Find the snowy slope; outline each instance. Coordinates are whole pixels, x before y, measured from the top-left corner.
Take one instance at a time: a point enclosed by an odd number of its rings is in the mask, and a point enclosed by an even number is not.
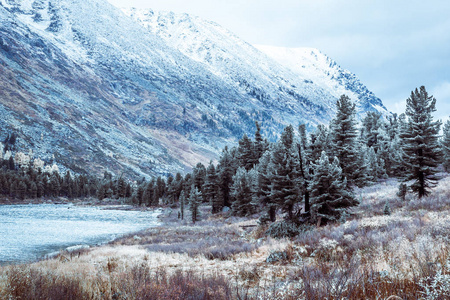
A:
[[[18,132],[21,145],[32,145],[34,154],[49,161],[55,156],[56,161],[75,171],[83,169],[102,174],[105,169],[118,174],[123,172],[127,175],[164,174],[187,170],[199,161],[205,163],[218,157],[222,148],[233,143],[245,133],[252,135],[255,129],[254,120],[262,123],[263,134],[273,140],[286,124],[304,122],[310,125],[328,122],[334,113],[334,106],[337,96],[327,86],[317,83],[286,67],[216,24],[186,15],[132,10],[126,12],[130,17],[104,0],[0,0],[0,127],[4,136],[8,130]]]
[[[355,74],[341,68],[331,59],[316,49],[308,48],[291,49],[265,46],[252,46],[219,25],[188,14],[175,14],[171,12],[156,12],[151,10],[130,8],[132,9],[123,9],[125,13],[138,21],[152,33],[161,37],[170,45],[176,48],[189,57],[204,64],[209,70],[231,82],[239,82],[242,77],[250,80],[254,79],[251,84],[258,84],[273,93],[279,93],[280,88],[297,94],[310,100],[314,103],[325,106],[327,111],[333,112],[336,99],[345,94],[357,103],[362,115],[368,110],[376,110],[384,113],[388,113],[381,101],[361,83]]]
[[[336,97],[345,94],[355,101],[361,111],[375,110],[383,113],[387,113],[386,109],[379,98],[378,98],[362,84],[356,75],[347,70],[342,68],[333,60],[317,49],[311,48],[287,48],[270,46],[256,45],[255,47],[300,76],[309,80],[315,83]]]
[[[125,13],[142,24],[149,32],[162,38],[171,46],[177,49],[190,58],[204,65],[205,68],[242,92],[249,94],[258,100],[267,103],[272,107],[293,112],[302,112],[305,116],[305,120],[316,124],[332,117],[335,98],[320,87],[304,80],[287,68],[281,65],[251,45],[236,36],[218,24],[185,14],[177,14],[170,12],[155,12],[151,10],[132,9],[124,9]]]

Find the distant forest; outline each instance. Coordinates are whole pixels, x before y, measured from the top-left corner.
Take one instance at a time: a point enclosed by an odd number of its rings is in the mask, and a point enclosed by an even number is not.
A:
[[[175,176],[152,178],[148,181],[132,182],[105,172],[102,179],[83,175],[73,175],[68,171],[62,176],[56,166],[46,166],[38,158],[31,162],[31,157],[15,150],[16,135],[10,134],[4,141],[3,158],[0,162],[0,194],[17,199],[32,199],[46,197],[66,197],[70,199],[88,197],[119,199],[135,205],[152,207],[167,205],[179,208],[179,217],[183,220],[187,216],[195,223],[199,218],[198,207],[202,204],[210,204],[212,213],[218,213],[225,210],[236,216],[244,216],[259,213],[261,223],[274,222],[278,213],[282,213],[285,220],[295,222],[306,222],[322,225],[345,220],[348,208],[358,205],[358,201],[352,191],[355,186],[362,187],[393,176],[404,182],[399,185],[399,196],[403,197],[408,192],[416,194],[419,198],[428,195],[439,179],[437,175],[441,171],[450,169],[450,120],[446,123],[440,136],[442,123],[433,119],[436,101],[423,86],[412,91],[404,114],[384,116],[377,112],[368,112],[358,124],[355,105],[345,94],[336,103],[337,113],[328,126],[320,125],[308,134],[305,125],[299,125],[297,129],[290,125],[285,128],[277,142],[271,143],[261,135],[260,124],[256,123],[256,131],[253,138],[243,135],[236,147],[223,149],[222,154],[217,164],[210,162],[208,166],[198,163],[189,174],[183,175],[178,172]],[[390,211],[387,202],[385,212]]]

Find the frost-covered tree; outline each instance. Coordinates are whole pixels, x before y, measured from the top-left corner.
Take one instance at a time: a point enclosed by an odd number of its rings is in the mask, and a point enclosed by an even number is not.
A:
[[[254,152],[254,160],[255,164],[257,164],[264,153],[267,149],[268,146],[266,141],[263,140],[261,133],[261,128],[258,122],[255,122],[256,130],[255,134],[254,149],[253,154]]]
[[[330,133],[327,127],[321,124],[319,124],[314,132],[310,133],[310,143],[308,156],[310,157],[310,162],[314,162],[318,161],[323,151],[326,151],[327,154],[329,154],[331,149],[330,146],[331,141],[330,140]]]
[[[450,120],[448,120],[445,124],[443,130],[443,136],[441,144],[442,144],[443,158],[443,165],[446,171],[449,172],[450,170]]]
[[[199,207],[201,203],[202,199],[202,194],[198,189],[198,188],[193,185],[191,188],[191,190],[189,198],[189,210],[191,215],[191,219],[194,224],[195,224],[195,222],[199,220]]]
[[[155,187],[156,183],[155,178],[152,178],[149,183],[145,186],[143,197],[144,198],[143,201],[148,206],[156,206],[159,204],[159,200],[156,195],[155,191]]]
[[[211,204],[212,208],[212,213],[216,213],[220,212],[223,207],[223,203],[218,196],[218,178],[215,167],[211,161],[206,171],[206,178],[203,187],[204,198]]]
[[[160,176],[156,179],[156,181],[154,189],[154,204],[158,205],[159,204],[159,200],[165,195],[166,188],[166,184],[164,179]]]
[[[123,177],[121,175],[117,181],[117,194],[118,198],[124,198],[126,197],[127,185]]]
[[[239,140],[239,145],[237,149],[237,155],[239,166],[244,167],[247,171],[251,169],[256,164],[254,148],[254,145],[250,138],[245,134],[244,134],[242,138]]]
[[[405,162],[406,172],[404,177],[405,181],[414,180],[411,186],[411,190],[420,198],[429,194],[431,188],[437,184],[438,178],[437,176],[440,153],[439,140],[439,132],[441,123],[438,121],[433,121],[432,113],[437,110],[435,109],[436,100],[433,96],[429,96],[424,86],[421,86],[419,90],[412,91],[410,96],[407,100],[406,114],[408,118],[407,122],[402,131],[401,135],[403,146],[403,161]]]
[[[355,104],[351,102],[350,98],[346,95],[342,95],[336,104],[337,108],[337,112],[336,117],[332,120],[330,128],[332,136],[331,140],[332,144],[332,154],[337,157],[341,167],[343,176],[347,178],[347,183],[349,186],[356,183],[361,171],[359,165],[361,161],[358,149],[357,140],[358,133],[356,125],[355,115],[356,111]]]
[[[324,151],[317,163],[313,164],[314,174],[312,178],[310,186],[311,200],[311,214],[312,220],[322,225],[332,222],[339,221],[345,214],[347,209],[358,204],[351,192],[348,189],[346,180],[342,175],[342,171],[338,160],[335,156],[332,163],[330,163],[329,158]]]
[[[367,178],[371,181],[376,182],[381,179],[386,178],[387,176],[385,168],[385,163],[383,158],[378,154],[380,151],[376,153],[374,148],[372,147],[368,148],[366,147],[362,147],[364,154],[365,152],[367,163]]]
[[[218,173],[219,197],[222,207],[226,206],[227,207],[231,207],[230,190],[232,182],[232,177],[234,174],[234,166],[233,157],[226,146],[219,161],[219,164],[217,169]]]
[[[367,112],[362,122],[361,135],[361,139],[364,144],[369,148],[373,148],[376,153],[378,152],[379,148],[379,137],[380,131],[383,125],[381,117],[381,113],[377,112],[369,111],[371,112]]]
[[[268,171],[270,175],[271,182],[270,186],[271,190],[270,196],[273,203],[277,203],[282,210],[287,213],[289,219],[293,219],[294,215],[294,207],[300,200],[300,183],[298,160],[297,152],[294,146],[294,131],[292,125],[286,127],[279,141],[274,146],[272,152],[271,161],[268,167]]]
[[[253,169],[249,171],[242,167],[241,166],[233,177],[233,184],[231,188],[231,195],[233,199],[232,208],[233,214],[240,216],[244,216],[252,214],[254,212],[253,199],[256,193],[256,183],[257,177],[256,170]]]
[[[169,176],[167,179],[166,187],[165,192],[165,204],[173,204],[175,201],[175,197],[176,191],[174,183],[174,179],[173,176]]]
[[[202,189],[205,181],[206,175],[206,168],[202,163],[198,163],[193,169],[192,175],[193,181],[193,183],[198,190],[203,193],[203,191]],[[207,199],[203,199],[204,201]]]
[[[310,162],[311,164],[310,151],[311,147],[309,143],[307,138],[306,127],[303,123],[299,127],[300,142],[297,145],[298,154],[299,162],[299,175],[301,176],[303,184],[301,190],[301,194],[303,194],[304,201],[304,205],[305,213],[310,213],[310,195],[308,187],[311,179],[311,167]]]
[[[270,197],[271,193],[271,186],[270,188],[271,180],[271,173],[269,173],[269,166],[271,162],[271,153],[267,150],[260,159],[257,168],[257,183],[256,204],[267,210],[268,219],[272,222],[276,222],[276,215],[277,203]]]

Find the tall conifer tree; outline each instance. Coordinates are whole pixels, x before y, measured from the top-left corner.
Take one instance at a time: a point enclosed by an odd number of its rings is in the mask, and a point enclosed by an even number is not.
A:
[[[357,132],[355,116],[356,111],[355,104],[351,102],[350,98],[343,94],[337,102],[337,113],[331,124],[332,138],[332,154],[337,157],[341,167],[343,176],[347,178],[347,184],[350,185],[355,184],[360,174],[360,169],[358,165],[361,161],[358,149],[357,140],[358,133]]]
[[[271,189],[270,185],[272,180],[271,175],[269,171],[271,164],[271,153],[267,150],[260,159],[257,169],[257,192],[256,194],[257,198],[256,203],[267,209],[268,218],[272,222],[276,222],[276,214],[277,204],[271,196]]]
[[[216,213],[220,212],[223,207],[222,202],[218,196],[218,178],[215,167],[211,161],[206,171],[206,177],[205,182],[203,188],[204,198],[205,196],[206,201],[210,203],[212,208],[212,213]]]
[[[191,219],[194,224],[195,224],[195,222],[199,220],[199,207],[203,198],[201,193],[195,185],[191,186],[191,190],[189,198],[189,208],[191,215]]]
[[[401,135],[403,146],[404,160],[406,168],[405,181],[414,180],[411,188],[420,198],[429,194],[431,188],[437,184],[438,178],[436,175],[439,162],[440,153],[439,140],[439,132],[441,123],[438,121],[433,121],[432,113],[437,110],[435,109],[436,100],[433,96],[429,96],[424,86],[421,86],[419,91],[417,88],[411,92],[411,96],[407,100],[406,114],[408,118]]]
[[[226,146],[219,161],[218,170],[218,175],[219,193],[220,201],[222,202],[222,206],[231,207],[230,189],[232,182],[232,176],[234,175],[233,164],[233,158]]]
[[[255,195],[256,171],[252,169],[253,170],[248,171],[241,166],[233,177],[233,184],[231,188],[231,194],[234,200],[232,204],[232,210],[235,215],[244,216],[248,215],[254,212],[253,205],[254,202],[252,201]]]
[[[303,182],[302,193],[304,197],[305,206],[304,204],[305,213],[310,213],[310,194],[308,186],[311,178],[310,165],[311,160],[309,156],[310,152],[309,153],[310,146],[308,142],[306,131],[306,127],[303,123],[299,127],[300,142],[297,146],[298,150],[299,166],[299,174],[301,177]]]
[[[281,136],[280,140],[274,147],[272,153],[271,161],[268,168],[271,178],[271,192],[270,196],[273,202],[278,204],[278,207],[282,208],[288,215],[289,220],[294,218],[293,211],[295,206],[300,200],[300,181],[297,151],[294,147],[294,130],[291,125],[286,127]]]

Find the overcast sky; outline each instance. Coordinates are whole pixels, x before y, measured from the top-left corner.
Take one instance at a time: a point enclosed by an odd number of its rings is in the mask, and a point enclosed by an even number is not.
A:
[[[331,57],[341,66],[356,74],[367,87],[379,97],[390,111],[404,113],[406,100],[414,88],[425,85],[429,93],[437,99],[437,111],[434,117],[446,120],[450,114],[450,1],[432,0],[425,1],[383,0],[223,0],[159,0],[108,0],[118,7],[136,7],[193,14],[220,24],[250,43],[286,47],[314,47]]]

